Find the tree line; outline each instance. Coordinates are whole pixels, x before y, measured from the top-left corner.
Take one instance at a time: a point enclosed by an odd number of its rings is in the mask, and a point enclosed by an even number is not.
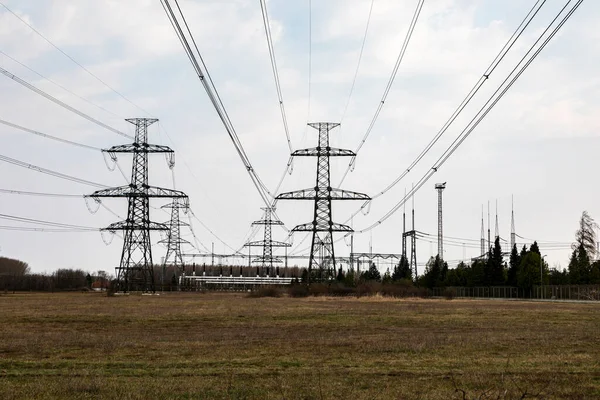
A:
[[[382,276],[374,263],[365,271],[359,274],[352,269],[345,273],[340,269],[337,275],[337,281],[350,285],[355,285],[359,282],[370,281],[378,281],[383,283],[404,282],[413,282],[415,286],[428,288],[459,287],[477,287],[510,286],[529,291],[536,285],[568,285],[600,284],[600,260],[593,261],[598,254],[595,232],[598,226],[588,213],[584,211],[580,219],[568,268],[564,270],[549,267],[542,257],[538,243],[534,242],[529,248],[525,245],[519,250],[515,244],[506,263],[503,255],[499,238],[497,238],[486,256],[474,260],[470,263],[460,262],[456,268],[449,269],[448,264],[438,256],[432,258],[427,262],[424,274],[413,280],[408,260],[404,255],[392,271],[388,271]]]

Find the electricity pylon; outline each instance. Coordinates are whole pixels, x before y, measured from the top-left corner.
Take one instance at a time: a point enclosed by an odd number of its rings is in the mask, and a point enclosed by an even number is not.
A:
[[[443,204],[442,194],[446,186],[446,182],[438,184],[436,183],[435,188],[438,192],[438,256],[441,261],[444,257],[443,252]]]
[[[129,185],[96,191],[89,197],[99,202],[101,198],[128,198],[128,210],[126,220],[114,223],[102,230],[113,232],[124,231],[124,241],[120,265],[116,268],[118,285],[118,291],[155,291],[154,275],[150,239],[150,232],[164,230],[169,231],[169,227],[163,224],[150,221],[149,212],[149,198],[188,198],[185,193],[178,191],[148,185],[148,154],[155,153],[165,153],[170,156],[169,167],[174,167],[173,150],[166,146],[148,144],[148,127],[159,120],[146,118],[134,118],[125,120],[136,126],[134,143],[130,144],[114,146],[107,150],[102,150],[113,158],[119,153],[132,153],[133,157],[131,181]]]
[[[330,178],[330,157],[344,156],[349,157],[356,157],[355,153],[349,150],[333,148],[329,147],[329,134],[330,130],[340,125],[339,123],[320,122],[308,124],[319,131],[319,138],[317,147],[293,151],[291,155],[295,157],[317,157],[317,175],[315,187],[281,194],[277,196],[277,200],[314,200],[314,217],[312,222],[296,226],[291,232],[313,232],[309,263],[309,280],[312,269],[318,268],[323,280],[323,272],[328,272],[328,278],[334,278],[336,269],[333,236],[333,232],[353,232],[352,227],[332,222],[332,200],[370,200],[370,197],[365,194],[353,192],[331,187]],[[325,268],[326,264],[330,264],[331,268]]]
[[[273,214],[276,208],[268,207],[261,209],[264,211],[264,215],[263,219],[253,222],[252,225],[260,225],[264,227],[264,239],[260,241],[249,242],[244,245],[250,247],[263,247],[263,253],[261,257],[256,258],[251,262],[259,263],[266,271],[266,275],[270,276],[274,268],[274,264],[279,264],[283,261],[277,257],[273,256],[273,247],[290,247],[292,244],[272,240],[272,225],[283,226],[282,222],[276,219],[273,219]],[[260,275],[260,267],[257,275]],[[275,274],[278,275],[278,270]]]
[[[172,202],[160,208],[171,210],[171,217],[169,223],[169,230],[166,238],[158,242],[166,245],[167,249],[162,268],[162,284],[164,287],[164,282],[165,272],[167,265],[173,266],[175,274],[179,273],[185,275],[185,268],[181,251],[181,244],[189,244],[189,242],[181,237],[181,226],[186,226],[190,225],[180,220],[180,209],[187,213],[189,209],[189,201],[187,197],[185,198],[174,198]]]

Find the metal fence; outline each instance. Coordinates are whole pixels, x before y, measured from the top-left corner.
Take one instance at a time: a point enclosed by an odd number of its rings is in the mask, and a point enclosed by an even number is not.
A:
[[[515,287],[459,287],[433,288],[433,296],[450,296],[460,298],[487,298],[516,299],[535,299],[558,300],[600,301],[600,285],[544,285],[542,286],[535,286],[530,289],[522,289]]]

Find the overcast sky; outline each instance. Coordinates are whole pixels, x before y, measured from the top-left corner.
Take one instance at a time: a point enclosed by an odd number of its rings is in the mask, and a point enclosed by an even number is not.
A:
[[[181,47],[158,0],[89,0],[67,1],[3,0],[4,4],[136,106],[123,99],[54,48],[1,6],[0,12],[0,66],[76,108],[116,128],[134,133],[124,118],[156,116],[161,122],[150,129],[151,142],[172,146],[176,152],[176,186],[190,195],[193,210],[206,226],[233,248],[240,248],[248,234],[251,221],[261,218],[261,201]],[[444,231],[447,236],[469,239],[466,246],[446,244],[445,259],[453,261],[478,256],[482,205],[491,202],[493,236],[496,199],[501,238],[510,239],[511,196],[514,196],[517,234],[544,242],[571,243],[583,209],[600,220],[600,187],[597,182],[600,119],[597,112],[600,101],[600,32],[597,28],[600,3],[587,0],[515,85],[459,149],[415,197],[417,231],[437,234],[437,182],[448,182],[444,197]],[[427,0],[399,72],[376,124],[343,188],[375,195],[403,172],[433,137],[479,78],[532,6],[534,0]],[[259,176],[272,191],[278,183],[289,156],[273,80],[258,0],[183,0],[181,4],[219,93]],[[312,80],[309,100],[309,1],[270,0],[268,4],[284,100],[294,149],[316,146],[316,131],[306,128],[306,121],[339,122],[348,100],[371,0],[312,1]],[[355,150],[373,118],[407,31],[417,0],[375,0],[361,66],[341,129],[332,130],[331,144]],[[123,243],[118,237],[107,247],[98,233],[43,233],[0,230],[0,254],[27,261],[34,271],[49,271],[61,267],[115,271]],[[128,141],[62,108],[0,74],[0,119],[70,140],[105,148]],[[550,0],[471,104],[424,160],[396,187],[372,203],[370,213],[353,218],[356,230],[371,225],[403,197],[404,190],[420,179],[486,101],[566,1]],[[1,125],[2,155],[110,186],[124,185],[123,176],[107,169],[101,153],[51,141]],[[3,214],[102,228],[118,218],[103,208],[91,215],[83,199],[28,197],[0,193]],[[0,162],[1,189],[78,194],[90,193],[95,189]],[[397,253],[401,251],[402,209],[375,230],[355,237],[355,251],[368,252],[371,240],[374,252]],[[316,159],[299,159],[281,189],[287,191],[314,186]],[[287,227],[312,221],[312,203],[279,202],[277,212]],[[162,155],[156,155],[150,165],[150,184],[172,187],[171,174]],[[214,241],[216,253],[232,252],[194,220],[197,237],[208,249]],[[551,265],[567,266],[570,250],[542,249]],[[359,204],[334,205],[334,221],[343,223]],[[349,160],[332,160],[332,184],[337,185]],[[435,243],[418,242],[419,263],[437,252]],[[106,205],[122,217],[126,214],[126,200],[106,200]],[[10,59],[8,55],[88,101],[83,101]],[[347,256],[349,249],[343,240],[336,245],[336,254]],[[164,222],[169,216],[152,208],[151,219]],[[120,156],[120,166],[130,175],[130,157]],[[153,246],[155,262],[164,256],[165,248]],[[284,240],[286,233],[278,229],[274,239]],[[299,233],[294,239],[294,248],[305,236]],[[308,239],[297,251],[311,244]]]

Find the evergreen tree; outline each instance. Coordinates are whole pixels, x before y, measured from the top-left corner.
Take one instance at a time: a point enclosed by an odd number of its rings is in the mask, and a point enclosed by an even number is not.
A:
[[[534,285],[539,285],[540,281],[540,256],[536,253],[530,250],[521,261],[517,276],[517,282],[519,288],[527,291],[532,289]]]
[[[495,241],[493,249],[491,250],[486,263],[485,279],[486,285],[491,286],[499,286],[504,285],[505,281],[504,274],[504,269],[505,269],[499,237],[497,237]]]
[[[340,282],[345,280],[345,275],[341,267],[338,269],[338,273],[336,277],[336,280]]]
[[[392,281],[397,281],[405,279],[412,280],[412,272],[407,258],[402,254],[399,264],[395,266],[392,276]]]
[[[460,262],[457,267],[448,271],[445,282],[445,286],[449,286],[462,287],[468,286],[468,282],[470,271],[470,267],[463,262]]]
[[[594,258],[597,252],[596,243],[596,229],[598,228],[598,224],[594,220],[585,210],[580,219],[579,224],[579,228],[576,232],[576,242],[573,248],[574,250],[578,250],[581,248],[585,249],[586,253],[590,258]]]
[[[524,245],[519,255],[520,259],[521,262],[527,254],[528,252],[527,246],[525,245]]]
[[[470,270],[470,273],[467,278],[468,286],[472,287],[483,286],[485,283],[485,266],[486,262],[483,260],[477,260],[472,263]]]
[[[541,253],[539,247],[536,241],[535,240],[530,249],[530,253],[531,252],[538,254],[540,257],[541,255]]]
[[[584,246],[580,245],[578,248],[573,251],[569,264],[568,268],[569,274],[569,280],[571,284],[587,284],[590,282],[591,274],[592,270],[588,254]]]
[[[509,262],[509,268],[507,274],[507,285],[512,286],[517,286],[517,274],[521,259],[519,254],[517,250],[516,243],[512,249]]]
[[[437,255],[435,258],[431,257],[427,264],[426,269],[424,276],[423,282],[426,287],[430,288],[443,286],[448,272],[448,265]]]
[[[362,279],[366,281],[381,281],[381,275],[375,263],[371,262],[369,269],[362,274]]]
[[[596,284],[594,285],[600,284],[600,261],[595,261],[591,266],[589,284]]]
[[[382,278],[382,283],[391,283],[392,281],[392,277],[389,268],[388,268],[384,274]]]

